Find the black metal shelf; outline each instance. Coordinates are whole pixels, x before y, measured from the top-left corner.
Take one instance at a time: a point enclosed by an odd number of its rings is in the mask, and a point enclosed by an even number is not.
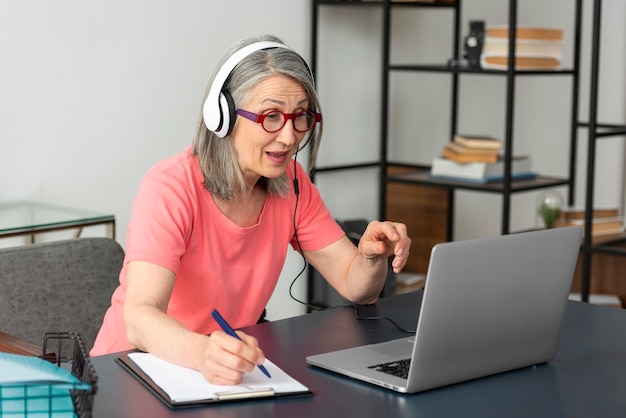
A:
[[[591,289],[591,274],[592,254],[606,254],[618,256],[626,256],[626,248],[622,246],[626,241],[626,234],[621,234],[617,236],[613,236],[607,241],[605,237],[591,236],[592,218],[594,203],[595,173],[596,159],[596,147],[599,139],[620,136],[626,136],[626,125],[620,124],[598,122],[600,47],[600,41],[602,6],[602,0],[593,0],[591,60],[590,85],[590,101],[588,122],[579,122],[576,127],[588,129],[588,143],[585,209],[585,234],[581,248],[582,256],[582,280],[581,293],[583,301],[588,301]]]
[[[590,249],[594,253],[598,253],[610,255],[622,256],[626,256],[626,248],[616,246],[611,243],[611,245],[595,245]],[[613,242],[615,243],[624,243],[626,240],[626,236],[624,236],[618,241]]]
[[[507,70],[470,68],[460,59],[462,31],[461,10],[463,0],[458,0],[454,3],[429,3],[380,1],[312,0],[312,68],[315,73],[317,67],[319,6],[376,6],[382,8],[381,97],[380,139],[378,161],[359,164],[336,165],[331,167],[317,168],[317,172],[374,167],[379,167],[379,218],[385,218],[387,194],[387,185],[393,183],[413,184],[430,187],[447,189],[448,203],[447,215],[448,227],[447,236],[450,241],[453,235],[454,190],[492,193],[501,195],[501,234],[510,234],[511,198],[515,193],[558,187],[566,187],[568,204],[573,205],[575,198],[576,171],[578,146],[578,128],[588,127],[595,143],[595,138],[624,134],[626,127],[622,125],[598,124],[595,118],[595,105],[591,102],[590,124],[579,123],[579,99],[583,0],[574,0],[574,16],[572,26],[572,61],[571,68],[530,70],[519,70],[514,68],[515,45],[515,31],[509,31],[509,61]],[[439,73],[450,78],[450,116],[449,141],[458,132],[460,83],[465,81],[463,75],[504,77],[506,81],[505,94],[505,123],[503,136],[504,148],[504,181],[484,184],[430,178],[429,167],[406,164],[395,164],[388,159],[389,125],[390,77],[397,72]],[[570,110],[569,155],[562,158],[569,158],[566,178],[545,176],[541,175],[531,180],[513,180],[511,173],[511,163],[514,140],[513,123],[515,112],[516,81],[518,77],[570,77],[572,97]],[[390,56],[392,8],[407,7],[439,8],[444,13],[452,13],[452,44],[448,63],[423,63],[415,64],[393,63]],[[518,0],[508,0],[508,28],[518,27]],[[603,246],[592,247],[590,238],[580,246],[588,261],[585,269],[589,269],[588,260],[591,253],[597,251],[607,251]],[[390,167],[414,168],[407,173],[389,175]],[[587,300],[589,275],[587,270],[582,288],[583,300]],[[587,190],[592,189],[587,178]],[[587,210],[593,205],[588,202]]]
[[[509,75],[509,70],[475,68],[464,66],[457,66],[446,64],[391,64],[387,67],[389,71],[427,72],[455,73],[479,75],[487,75],[491,76],[496,75],[505,76]],[[513,70],[512,73],[516,76],[550,75],[551,76],[559,75],[570,76],[574,74],[576,70],[561,68],[563,69],[545,70]]]
[[[604,138],[618,136],[626,136],[626,125],[620,124],[601,123],[592,124],[596,127],[594,135],[596,139],[600,138]],[[579,122],[577,125],[578,127],[583,128],[594,129],[589,122]]]
[[[380,166],[380,163],[376,161],[371,162],[366,162],[347,164],[327,166],[323,167],[317,166],[315,168],[315,173],[332,172],[336,171],[356,169],[371,168],[376,168]]]
[[[500,181],[484,183],[456,180],[451,180],[431,177],[428,169],[422,169],[414,172],[391,175],[386,178],[388,182],[411,184],[452,189],[468,190],[493,193],[502,194],[505,189],[506,181]],[[569,179],[547,176],[539,176],[532,179],[515,179],[510,181],[510,193],[516,193],[546,188],[548,187],[569,186],[570,182]]]
[[[386,183],[403,183],[450,189],[450,212],[454,206],[454,189],[496,193],[502,195],[502,234],[509,233],[510,199],[514,193],[551,187],[564,186],[568,187],[568,204],[572,205],[574,201],[578,144],[578,130],[585,127],[588,131],[587,172],[585,194],[585,236],[581,245],[582,259],[582,301],[588,301],[590,290],[591,255],[597,253],[626,256],[626,233],[608,237],[592,237],[591,233],[597,142],[603,138],[626,136],[626,124],[600,123],[597,118],[600,44],[601,0],[593,0],[590,90],[590,97],[588,122],[579,121],[580,79],[582,11],[583,0],[575,0],[572,68],[552,70],[478,69],[461,65],[439,64],[395,64],[390,62],[390,45],[391,9],[402,7],[414,7],[447,9],[453,13],[453,44],[450,56],[453,64],[461,62],[459,58],[461,31],[461,0],[453,4],[445,3],[394,2],[389,0],[370,1],[343,0],[312,0],[312,67],[314,71],[317,65],[317,31],[319,6],[360,6],[381,7],[383,12],[382,47],[382,57],[380,151],[378,161],[316,168],[316,172],[325,172],[373,167],[380,168],[380,201],[379,212],[381,219],[385,216]],[[457,132],[458,100],[460,76],[466,74],[505,77],[507,81],[506,93],[505,150],[505,159],[510,160],[513,141],[513,126],[515,83],[516,77],[541,76],[572,77],[572,86],[570,149],[568,178],[561,178],[541,176],[531,180],[511,180],[509,163],[505,163],[505,178],[510,180],[497,183],[479,184],[430,178],[427,167],[392,163],[387,159],[389,79],[392,72],[440,73],[449,76],[451,81],[450,138]],[[517,27],[517,0],[508,0],[509,13],[508,27]],[[403,174],[387,175],[387,169],[391,166],[415,167],[417,171]],[[509,42],[514,56],[514,31],[510,32]],[[509,57],[509,67],[513,66],[513,60]]]
[[[510,232],[511,195],[520,191],[532,190],[560,186],[568,186],[568,200],[571,205],[574,200],[575,169],[577,144],[576,129],[576,122],[578,115],[578,94],[579,76],[582,0],[575,0],[573,64],[572,68],[537,70],[519,70],[514,68],[515,31],[510,31],[509,42],[512,47],[512,53],[509,59],[509,70],[472,68],[462,65],[450,65],[450,63],[460,63],[461,29],[461,0],[451,3],[394,2],[389,0],[371,1],[349,1],[313,0],[312,49],[312,67],[314,72],[317,67],[317,43],[318,7],[324,5],[360,6],[365,5],[382,7],[382,43],[381,116],[379,158],[378,162],[380,199],[378,212],[381,219],[385,218],[387,187],[387,182],[406,182],[435,187],[444,187],[451,190],[460,189],[499,193],[502,197],[501,233],[505,234]],[[505,77],[507,81],[506,90],[506,115],[504,139],[505,181],[495,184],[481,185],[430,178],[427,172],[408,174],[401,176],[388,176],[387,169],[392,164],[388,160],[389,87],[390,77],[393,72],[440,73],[450,76],[451,90],[450,119],[450,141],[457,132],[460,76],[464,74]],[[516,78],[528,76],[570,77],[572,81],[573,98],[571,112],[570,152],[568,178],[562,179],[542,176],[532,180],[511,180],[510,174],[513,143],[513,128],[515,85]],[[391,62],[390,55],[391,31],[391,10],[396,7],[414,7],[439,8],[453,13],[451,62],[442,64],[396,64]],[[508,0],[508,26],[512,28],[517,27],[517,0]],[[353,164],[324,170],[316,169],[317,172],[346,169],[363,168],[365,165]],[[449,193],[449,212],[454,208],[454,193]],[[452,237],[452,224],[448,236]],[[452,219],[452,214],[448,212],[448,219]]]
[[[377,7],[384,6],[387,2],[390,6],[401,8],[401,7],[410,8],[450,8],[455,7],[454,3],[436,2],[404,1],[399,2],[391,0],[317,0],[314,2],[318,5],[337,6],[372,6]]]

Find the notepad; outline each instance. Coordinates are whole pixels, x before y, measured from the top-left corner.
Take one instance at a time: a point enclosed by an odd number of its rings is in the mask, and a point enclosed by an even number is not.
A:
[[[25,416],[68,417],[75,417],[74,406],[70,390],[88,390],[92,387],[87,383],[82,382],[68,371],[44,360],[36,357],[5,353],[0,353],[0,416],[12,417]]]
[[[257,367],[250,373],[245,374],[241,383],[235,386],[229,386],[215,385],[208,382],[199,371],[174,364],[163,360],[151,354],[142,352],[134,352],[118,358],[118,362],[128,371],[141,381],[156,395],[170,407],[225,401],[239,400],[264,397],[277,397],[310,394],[310,390],[267,359],[264,364],[272,377],[268,379]]]

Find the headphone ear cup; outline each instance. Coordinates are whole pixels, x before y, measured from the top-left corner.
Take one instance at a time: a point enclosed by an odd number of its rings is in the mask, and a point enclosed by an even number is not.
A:
[[[236,119],[236,110],[234,100],[231,94],[227,91],[223,91],[221,95],[220,101],[224,117],[223,126],[226,130],[224,137],[230,134],[233,130]]]
[[[219,118],[219,124],[213,131],[218,137],[223,138],[228,134],[229,116],[228,105],[228,101],[225,96],[223,92],[221,92],[217,100],[217,110]]]
[[[231,132],[234,125],[235,118],[235,114],[234,101],[231,95],[226,91],[222,91],[219,96],[219,101],[218,110],[220,114],[220,124],[214,131],[218,137],[223,138],[227,136]]]

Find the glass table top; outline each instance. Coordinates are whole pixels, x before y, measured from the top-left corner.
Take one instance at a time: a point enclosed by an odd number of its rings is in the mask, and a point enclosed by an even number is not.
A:
[[[15,202],[0,203],[0,235],[7,234],[12,234],[20,232],[32,232],[55,228],[59,228],[84,225],[95,223],[114,222],[114,215],[98,213],[79,209],[69,208],[35,202],[25,201]]]

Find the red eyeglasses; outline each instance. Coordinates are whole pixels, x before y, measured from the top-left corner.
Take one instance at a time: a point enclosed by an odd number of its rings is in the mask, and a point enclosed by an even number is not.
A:
[[[288,114],[278,111],[271,111],[265,114],[257,114],[241,109],[237,109],[236,114],[254,122],[261,124],[264,130],[270,133],[276,132],[282,129],[288,120],[293,120],[294,129],[299,132],[306,132],[312,129],[316,123],[321,121],[321,114],[311,111],[306,111]]]

